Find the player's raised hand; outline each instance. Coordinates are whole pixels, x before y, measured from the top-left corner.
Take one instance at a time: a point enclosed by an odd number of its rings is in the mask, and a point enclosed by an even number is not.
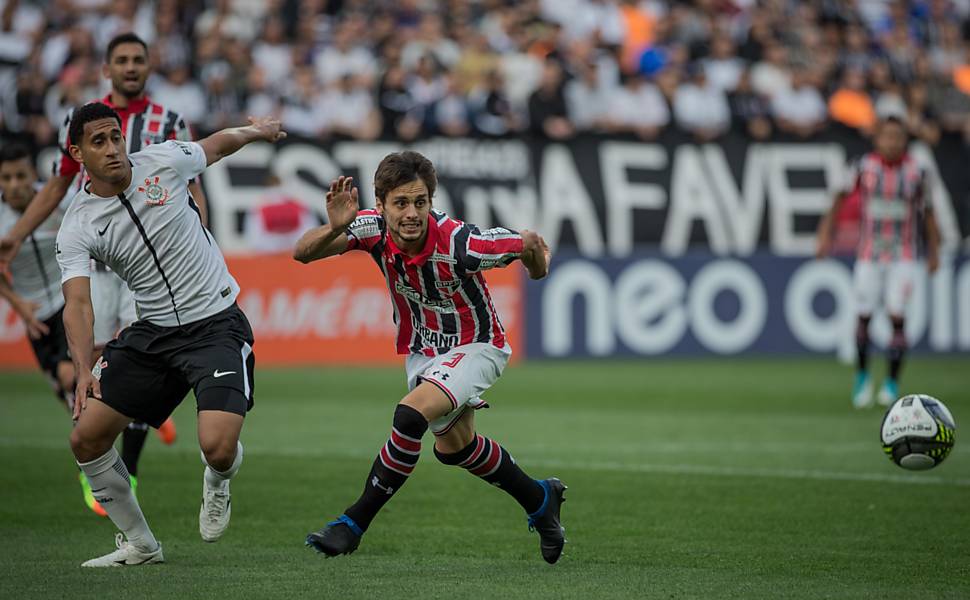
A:
[[[261,117],[257,117],[249,116],[248,119],[251,125],[257,132],[260,139],[274,143],[286,137],[286,132],[281,129],[281,123],[279,119],[271,116]]]
[[[329,223],[334,230],[345,230],[355,219],[359,210],[358,191],[353,185],[353,178],[341,176],[331,182],[330,189],[326,197],[326,204]]]
[[[100,381],[89,371],[83,370],[77,375],[77,379],[73,412],[73,420],[76,422],[80,417],[82,411],[86,408],[87,400],[90,396],[100,400],[101,398]]]

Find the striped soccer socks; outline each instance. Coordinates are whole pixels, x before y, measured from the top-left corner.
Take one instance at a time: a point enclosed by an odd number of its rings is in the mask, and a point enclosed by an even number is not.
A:
[[[411,407],[399,404],[395,411],[391,435],[374,461],[361,495],[357,501],[345,511],[345,515],[354,521],[361,530],[365,531],[375,516],[388,500],[404,485],[414,468],[420,455],[421,439],[428,428],[428,422],[421,413]]]
[[[527,475],[516,463],[508,451],[496,442],[476,433],[471,443],[463,449],[454,454],[444,454],[435,449],[435,456],[444,464],[462,467],[485,481],[498,487],[513,497],[529,515],[535,512],[542,506],[545,496],[545,491],[539,483]]]

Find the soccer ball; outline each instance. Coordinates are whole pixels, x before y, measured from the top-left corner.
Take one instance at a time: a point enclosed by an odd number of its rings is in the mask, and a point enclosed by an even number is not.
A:
[[[911,470],[928,470],[940,464],[949,454],[953,447],[955,438],[955,422],[950,412],[942,402],[935,398],[922,394],[912,394],[900,398],[889,408],[883,420],[881,430],[881,441],[888,458],[901,467]]]

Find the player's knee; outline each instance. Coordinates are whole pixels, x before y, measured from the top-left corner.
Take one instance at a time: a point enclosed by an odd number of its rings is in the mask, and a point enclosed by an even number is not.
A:
[[[200,447],[208,465],[218,471],[226,471],[231,467],[235,459],[235,455],[237,450],[237,443],[235,439],[218,438],[200,439]]]
[[[78,462],[89,462],[105,454],[110,448],[112,440],[105,440],[87,435],[82,428],[75,427],[72,431],[70,437],[70,445],[73,453]]]

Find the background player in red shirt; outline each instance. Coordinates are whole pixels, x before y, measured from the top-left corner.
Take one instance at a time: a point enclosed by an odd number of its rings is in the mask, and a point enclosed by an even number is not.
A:
[[[494,228],[483,232],[431,208],[437,180],[432,162],[414,151],[389,154],[380,164],[375,175],[376,209],[358,211],[357,191],[348,177],[333,181],[327,197],[328,224],[308,231],[295,246],[294,258],[306,263],[353,250],[368,251],[386,279],[398,328],[397,350],[406,357],[409,392],[399,403],[394,414],[391,435],[374,462],[360,498],[335,520],[307,537],[307,544],[330,557],[353,552],[378,511],[405,484],[419,457],[424,433],[430,428],[435,437],[434,454],[443,464],[460,466],[513,496],[528,514],[529,528],[539,531],[541,556],[550,564],[559,560],[565,540],[559,518],[565,487],[557,478],[536,481],[527,475],[500,444],[475,432],[474,411],[487,405],[480,396],[499,378],[511,354],[499,317],[495,312],[482,271],[521,260],[534,280],[546,276],[551,255],[543,239],[534,232]]]
[[[873,404],[872,378],[868,369],[869,325],[873,312],[882,304],[889,315],[893,331],[888,351],[889,369],[878,395],[880,404],[889,405],[899,396],[898,380],[907,343],[904,332],[905,310],[914,288],[920,281],[918,258],[924,249],[927,269],[931,275],[938,267],[939,232],[932,208],[928,173],[907,152],[908,136],[905,126],[899,119],[889,117],[879,123],[874,139],[875,151],[865,154],[853,164],[842,188],[837,193],[832,207],[819,224],[817,256],[824,257],[831,251],[835,218],[850,194],[857,194],[860,200],[861,228],[853,276],[858,317],[856,335],[858,368],[851,402],[858,409]]]

